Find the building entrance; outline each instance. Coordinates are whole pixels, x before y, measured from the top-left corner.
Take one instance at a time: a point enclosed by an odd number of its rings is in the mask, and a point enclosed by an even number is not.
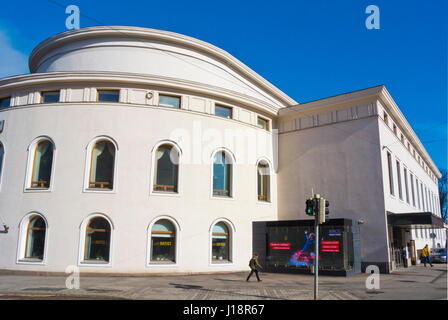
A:
[[[403,240],[403,236],[402,229],[394,227],[393,228],[393,238],[392,247],[392,258],[395,263],[395,268],[404,267],[404,264],[402,252],[402,248],[406,246],[406,245]]]

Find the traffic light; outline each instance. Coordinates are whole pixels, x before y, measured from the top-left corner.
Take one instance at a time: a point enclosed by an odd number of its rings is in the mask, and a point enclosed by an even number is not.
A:
[[[306,200],[306,206],[305,213],[308,215],[313,216],[314,214],[314,202],[312,198]]]

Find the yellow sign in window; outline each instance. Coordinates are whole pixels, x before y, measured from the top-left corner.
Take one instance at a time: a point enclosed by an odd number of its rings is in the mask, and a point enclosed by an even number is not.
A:
[[[217,246],[226,246],[226,243],[224,242],[219,243],[221,242],[216,242],[212,245]]]
[[[172,242],[168,241],[164,242],[157,242],[155,243],[156,247],[157,245],[162,246],[171,246],[172,244]]]

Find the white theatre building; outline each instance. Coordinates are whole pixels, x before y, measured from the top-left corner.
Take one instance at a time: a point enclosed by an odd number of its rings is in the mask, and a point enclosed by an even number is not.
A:
[[[82,272],[113,273],[175,273],[230,272],[246,270],[253,250],[253,221],[309,220],[303,211],[312,189],[330,200],[331,217],[359,221],[362,265],[377,264],[384,273],[397,267],[398,247],[407,246],[410,260],[427,243],[433,248],[446,246],[445,226],[441,220],[437,182],[441,174],[384,85],[302,104],[298,103],[228,53],[210,44],[176,33],[133,27],[92,27],[58,34],[40,43],[29,58],[30,74],[0,79],[0,224],[0,271],[64,272],[68,266],[78,266]]]

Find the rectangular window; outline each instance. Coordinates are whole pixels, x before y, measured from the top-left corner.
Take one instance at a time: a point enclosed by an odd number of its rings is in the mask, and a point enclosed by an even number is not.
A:
[[[394,191],[393,176],[392,166],[391,155],[388,151],[387,154],[388,168],[389,178],[390,194],[393,195],[394,195]]]
[[[430,195],[431,197],[431,202],[432,208],[432,212],[435,213],[435,212],[434,197],[432,193],[432,191]]]
[[[397,134],[397,128],[395,124],[393,124],[393,131],[396,136]]]
[[[10,107],[11,97],[7,97],[0,99],[0,109],[4,109]]]
[[[441,212],[440,209],[440,203],[439,196],[438,198],[436,194],[436,200],[435,198],[436,204],[436,210],[440,217]]]
[[[425,212],[426,210],[426,205],[425,201],[424,196],[423,184],[421,182],[420,185],[421,194],[422,204],[422,208]]]
[[[400,165],[399,161],[396,161],[397,171],[397,176],[398,188],[399,196],[400,200],[403,200],[402,189],[401,174]]]
[[[180,107],[180,97],[174,96],[163,95],[159,95],[159,106],[169,107],[171,108],[175,108],[179,109]]]
[[[232,108],[228,107],[221,106],[217,105],[215,105],[215,115],[226,118],[231,119],[232,117]]]
[[[58,91],[49,91],[45,92],[41,92],[41,103],[55,103],[59,102],[60,94],[60,92]]]
[[[417,179],[416,180],[416,191],[418,203],[418,207],[419,209],[423,208],[421,206],[420,198],[419,187],[419,183]]]
[[[98,90],[97,93],[97,101],[100,102],[119,102],[119,90]]]
[[[258,116],[257,124],[259,128],[269,131],[269,121],[263,118],[259,117]]]
[[[386,112],[384,110],[383,116],[384,114],[384,118],[383,118],[385,123],[386,123],[387,126],[388,124],[388,116]]]
[[[436,202],[436,198],[434,194],[432,194],[433,209],[433,213],[436,214],[437,214]]]
[[[433,206],[431,193],[428,189],[428,193],[429,207],[429,211],[432,212],[433,212]]]
[[[408,186],[408,177],[407,170],[408,169],[404,168],[404,175],[405,187],[406,201],[409,205],[410,203],[409,191]]]
[[[416,207],[415,195],[414,188],[414,178],[411,172],[410,174],[411,184],[411,188],[412,202],[414,207]]]
[[[433,201],[431,191],[428,190],[428,192],[429,206],[430,212],[433,212]]]
[[[403,144],[404,144],[404,137],[402,133],[400,139]]]
[[[436,198],[434,194],[432,194],[433,206],[433,211],[436,215],[437,212],[436,205]]]

